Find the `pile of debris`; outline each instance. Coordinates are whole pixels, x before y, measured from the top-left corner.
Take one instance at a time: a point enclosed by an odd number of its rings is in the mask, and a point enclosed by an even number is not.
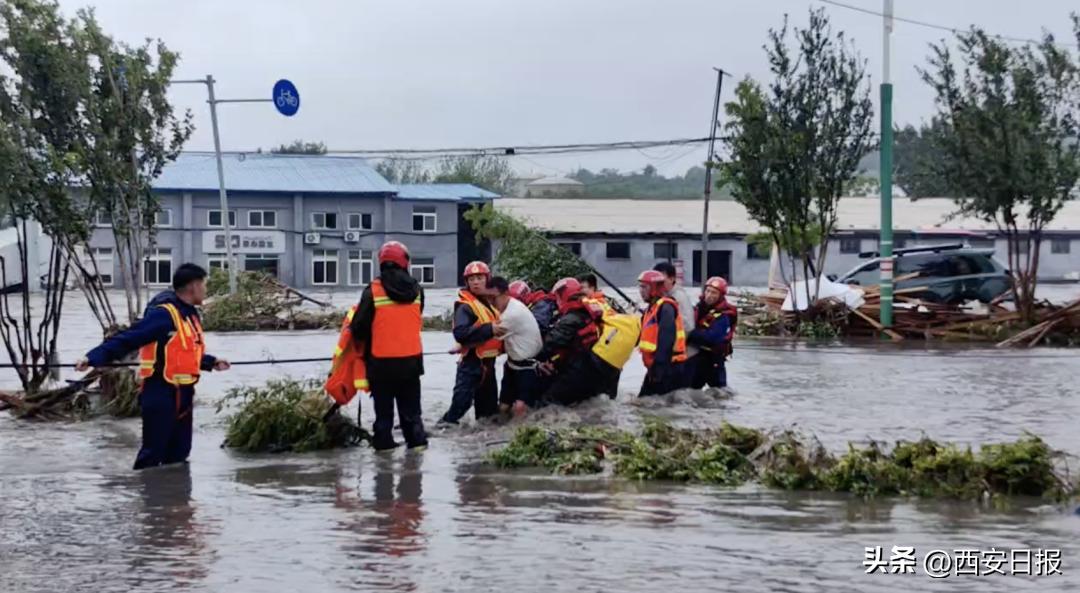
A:
[[[1030,327],[1023,327],[1020,313],[1005,304],[1012,292],[1003,293],[988,303],[947,304],[929,301],[919,296],[927,294],[929,286],[916,286],[894,290],[893,323],[890,329],[881,324],[881,289],[878,284],[864,287],[850,287],[850,292],[842,297],[834,295],[819,299],[809,307],[799,306],[802,319],[798,319],[787,290],[775,289],[757,297],[760,308],[746,317],[741,327],[750,335],[798,335],[799,322],[826,323],[836,328],[839,334],[856,337],[887,336],[896,342],[907,339],[976,341],[995,342],[1000,347],[1024,346],[1031,347],[1041,343],[1071,345],[1080,337],[1080,298],[1061,306],[1044,301],[1037,305],[1034,324]],[[919,277],[917,273],[896,277],[895,282],[909,281]]]
[[[327,303],[311,297],[269,275],[253,272],[244,272],[239,275],[236,294],[228,294],[228,275],[220,270],[213,270],[208,285],[209,297],[202,311],[202,322],[205,330],[219,332],[242,331],[326,329],[339,328],[344,313]]]
[[[16,418],[30,420],[80,420],[103,414],[107,414],[117,418],[137,417],[140,413],[138,400],[139,384],[133,370],[124,366],[102,369],[95,369],[80,379],[66,382],[63,386],[39,390],[29,393],[21,392],[0,391],[0,411],[7,411]]]

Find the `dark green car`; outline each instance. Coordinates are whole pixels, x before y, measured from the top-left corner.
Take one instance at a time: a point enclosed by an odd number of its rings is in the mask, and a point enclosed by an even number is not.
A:
[[[1012,278],[1007,269],[993,258],[994,249],[978,249],[958,244],[895,250],[894,277],[899,278],[917,271],[918,277],[900,281],[896,285],[897,290],[926,287],[924,291],[908,293],[904,295],[936,303],[957,304],[973,300],[989,302],[1012,287]],[[880,284],[880,260],[877,253],[862,254],[874,258],[839,277],[835,282],[866,286]]]

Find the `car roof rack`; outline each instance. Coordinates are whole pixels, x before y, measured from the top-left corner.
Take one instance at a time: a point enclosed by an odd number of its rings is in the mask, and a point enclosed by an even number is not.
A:
[[[916,253],[936,253],[946,251],[950,251],[962,249],[967,246],[963,243],[955,243],[953,244],[947,244],[897,249],[892,252],[894,256],[911,254]],[[867,252],[861,252],[857,255],[861,258],[867,258],[880,257],[880,251],[869,251]]]

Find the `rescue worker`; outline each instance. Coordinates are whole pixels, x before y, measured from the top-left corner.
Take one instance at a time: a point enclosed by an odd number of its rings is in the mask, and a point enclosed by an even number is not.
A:
[[[499,313],[486,302],[488,281],[491,277],[490,268],[483,261],[473,261],[466,266],[463,273],[466,287],[459,291],[453,318],[453,335],[459,346],[461,357],[457,368],[455,384],[451,405],[441,419],[440,424],[457,425],[470,407],[474,407],[475,416],[478,420],[492,416],[498,412],[498,399],[495,369],[495,360],[502,350],[501,338],[503,330],[495,325],[499,318]]]
[[[591,349],[599,337],[598,320],[602,319],[603,311],[598,307],[587,303],[580,283],[574,278],[565,278],[556,283],[552,291],[559,307],[559,318],[545,338],[543,347],[537,359],[541,364],[541,372],[556,376],[541,398],[542,403],[574,404],[604,392],[611,384],[618,370],[594,354]]]
[[[194,388],[202,371],[224,371],[231,367],[227,361],[205,353],[205,343],[197,307],[202,304],[206,296],[206,270],[194,264],[186,263],[178,267],[172,278],[172,288],[157,295],[149,303],[143,317],[127,329],[108,338],[76,363],[76,370],[83,371],[121,359],[139,349],[140,404],[142,420],[142,444],[134,464],[135,470],[187,461],[191,449]]]
[[[677,304],[683,325],[683,330],[687,334],[693,330],[695,325],[695,302],[683,287],[677,283],[677,270],[670,262],[658,262],[653,269],[664,274],[665,278],[664,286],[665,294],[673,299]],[[683,365],[683,372],[679,379],[679,387],[685,387],[689,385],[692,378],[694,365],[693,360],[699,352],[697,347],[688,345],[686,353],[688,364]]]
[[[363,354],[375,412],[371,444],[375,450],[391,450],[400,445],[393,438],[394,417],[396,404],[401,431],[407,446],[412,449],[424,448],[428,442],[422,418],[421,399],[421,377],[424,373],[421,333],[424,290],[408,271],[411,257],[406,245],[396,241],[388,241],[378,250],[379,275],[363,292],[350,326],[355,347]]]
[[[499,399],[501,413],[511,412],[520,418],[528,409],[536,407],[537,363],[534,358],[542,349],[542,339],[538,324],[529,309],[514,295],[528,294],[528,286],[521,287],[522,282],[508,283],[505,278],[495,276],[487,285],[492,294],[492,303],[500,316],[497,326],[503,330],[502,340],[507,357],[503,369],[503,375]]]
[[[686,360],[686,336],[680,311],[674,299],[667,294],[665,274],[654,270],[647,270],[638,276],[640,296],[649,305],[642,318],[642,328],[639,346],[647,372],[639,396],[663,395],[682,387],[683,364]]]
[[[700,389],[707,385],[713,387],[727,387],[725,360],[732,352],[732,340],[737,322],[737,308],[726,300],[727,282],[721,277],[711,277],[707,281],[700,301],[696,309],[696,319],[695,328],[687,337],[687,342],[697,346],[702,350],[697,357],[691,387]]]

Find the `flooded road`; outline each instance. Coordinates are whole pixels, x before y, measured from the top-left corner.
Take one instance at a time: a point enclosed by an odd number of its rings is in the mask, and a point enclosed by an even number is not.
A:
[[[316,376],[325,370],[318,365],[245,366],[207,376],[199,386],[195,444],[190,465],[135,472],[129,470],[140,438],[138,420],[103,420],[73,424],[21,424],[0,413],[0,592],[253,591],[660,591],[927,591],[1080,591],[1080,517],[1036,500],[1021,500],[1006,511],[966,503],[900,499],[866,501],[846,496],[778,492],[751,485],[735,489],[503,472],[482,463],[491,443],[507,439],[513,427],[467,427],[434,436],[427,452],[377,455],[366,449],[299,455],[244,455],[221,449],[223,416],[214,415],[213,404],[229,387],[283,375]],[[793,347],[774,342],[742,340],[728,371],[736,394],[727,400],[695,394],[643,407],[631,401],[644,371],[636,361],[624,372],[619,401],[596,400],[574,410],[544,411],[534,420],[550,424],[600,422],[629,427],[648,414],[663,415],[682,425],[714,425],[722,420],[765,428],[794,426],[817,435],[835,452],[854,440],[930,437],[970,444],[1012,439],[1030,431],[1073,455],[1080,455],[1077,351],[1046,349],[1007,353],[991,349],[899,350],[876,347]],[[864,547],[914,546],[920,555],[934,548],[1059,548],[1063,574],[1041,578],[956,576],[941,580],[915,575],[864,575]],[[210,351],[234,360],[323,355],[333,347],[331,332],[210,335]],[[448,333],[427,333],[423,404],[429,428],[449,405],[454,365]],[[94,330],[74,315],[65,322],[63,361],[75,360],[93,342]],[[0,386],[12,387],[13,374],[4,373]],[[374,418],[365,400],[364,424]]]

